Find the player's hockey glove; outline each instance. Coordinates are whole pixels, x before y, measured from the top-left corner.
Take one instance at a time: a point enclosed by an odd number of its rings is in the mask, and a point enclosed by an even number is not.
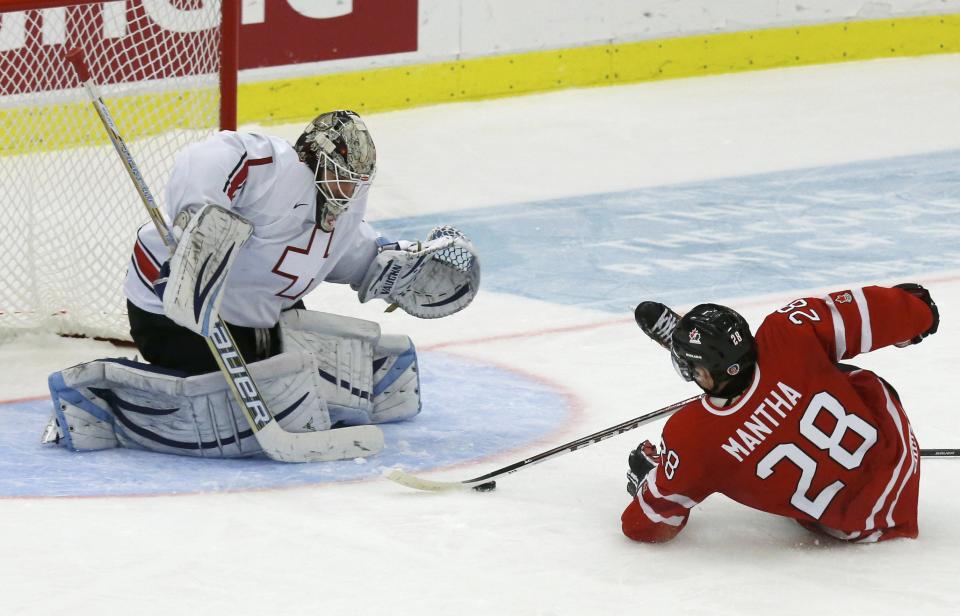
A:
[[[898,343],[894,346],[903,347],[920,343],[924,338],[937,332],[939,325],[940,318],[938,308],[927,289],[920,285],[915,283],[904,283],[893,286],[907,292],[925,302],[930,309],[932,314],[932,324],[929,329],[908,341]]]
[[[679,315],[667,306],[659,302],[645,301],[636,306],[634,315],[637,324],[646,335],[666,349],[671,349],[671,336],[680,319]]]
[[[641,443],[629,454],[628,461],[629,469],[627,473],[628,484],[627,485],[627,492],[634,498],[638,492],[641,484],[646,476],[660,461],[660,455],[656,448],[648,439]]]

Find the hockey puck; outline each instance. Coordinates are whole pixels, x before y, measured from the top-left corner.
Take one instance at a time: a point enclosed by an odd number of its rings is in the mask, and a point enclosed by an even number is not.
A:
[[[496,481],[490,481],[485,483],[473,487],[473,490],[480,492],[486,492],[494,490],[496,487]]]

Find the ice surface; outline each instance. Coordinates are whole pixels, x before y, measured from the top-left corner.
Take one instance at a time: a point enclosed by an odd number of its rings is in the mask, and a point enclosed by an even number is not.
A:
[[[658,347],[645,340],[632,323],[631,304],[651,296],[684,306],[706,299],[731,303],[753,321],[797,295],[863,283],[914,280],[930,287],[944,315],[940,333],[914,348],[884,350],[857,360],[897,385],[923,447],[960,446],[960,422],[952,401],[952,370],[960,356],[955,315],[959,313],[960,159],[960,56],[945,56],[804,68],[577,91],[370,116],[381,159],[370,219],[391,234],[420,233],[438,222],[454,222],[475,239],[484,261],[484,289],[471,308],[449,319],[423,322],[369,303],[360,307],[347,289],[323,287],[308,298],[309,307],[379,320],[386,331],[412,334],[424,356],[457,356],[542,383],[557,393],[570,414],[549,437],[481,461],[427,474],[430,478],[458,480],[480,474],[691,395]],[[670,545],[633,544],[619,532],[626,453],[641,438],[657,439],[660,425],[652,425],[504,478],[493,493],[420,494],[378,479],[257,491],[123,498],[8,498],[0,502],[0,611],[5,614],[306,614],[603,614],[651,611],[668,614],[955,614],[960,600],[958,461],[925,461],[920,496],[920,539],[852,547],[821,540],[792,523],[713,496],[694,511],[687,529]],[[118,351],[106,344],[32,335],[0,347],[0,400],[42,397],[48,371]],[[457,383],[437,375],[431,387],[446,399],[457,392]],[[293,140],[301,126],[268,129]],[[461,438],[472,438],[468,417]]]

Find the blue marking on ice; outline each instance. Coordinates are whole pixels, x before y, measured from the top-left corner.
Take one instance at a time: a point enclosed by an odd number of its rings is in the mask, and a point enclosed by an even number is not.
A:
[[[50,413],[50,400],[0,404],[6,428],[0,434],[0,497],[138,495],[226,491],[304,485],[377,477],[388,469],[399,465],[408,470],[431,469],[488,457],[543,437],[565,422],[571,409],[565,396],[548,385],[504,369],[442,353],[429,351],[420,355],[423,411],[411,421],[383,425],[387,446],[382,453],[361,463],[350,460],[317,464],[283,464],[264,459],[215,460],[151,453],[126,449],[76,453],[57,447],[40,445],[39,438]]]
[[[483,289],[628,315],[639,299],[655,299],[680,307],[700,302],[857,282],[907,279],[918,274],[960,269],[960,193],[957,172],[960,167],[960,151],[955,150],[906,157],[626,191],[374,222],[375,227],[390,237],[423,238],[435,224],[451,224],[463,230],[477,246],[483,266]]]

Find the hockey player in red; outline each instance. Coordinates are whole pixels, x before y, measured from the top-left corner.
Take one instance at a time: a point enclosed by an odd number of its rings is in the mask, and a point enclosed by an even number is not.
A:
[[[823,297],[798,299],[767,316],[753,337],[745,319],[730,308],[712,304],[698,305],[681,318],[662,303],[642,302],[634,314],[642,331],[671,351],[674,365],[684,379],[696,382],[706,394],[678,411],[665,425],[659,451],[647,440],[629,455],[628,491],[634,497],[622,515],[622,531],[633,540],[662,543],[675,537],[687,524],[691,509],[713,493],[721,493],[749,507],[794,519],[809,529],[848,541],[871,542],[918,535],[919,447],[896,390],[876,374],[840,362],[888,345],[908,346],[937,331],[940,315],[927,289],[912,283],[890,288],[874,286],[831,293]]]

